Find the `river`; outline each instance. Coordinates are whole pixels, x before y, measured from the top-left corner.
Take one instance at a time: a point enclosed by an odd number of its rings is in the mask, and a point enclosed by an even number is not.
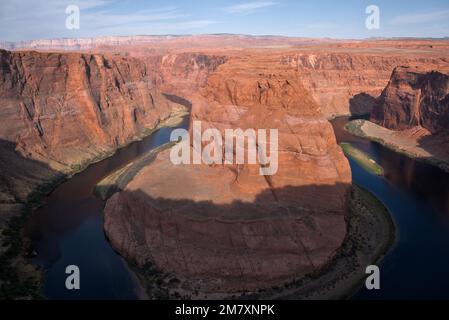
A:
[[[44,205],[35,211],[25,227],[28,234],[38,255],[31,260],[45,271],[43,293],[49,299],[137,299],[144,296],[136,277],[128,267],[125,261],[113,250],[104,233],[103,224],[103,211],[105,203],[93,194],[95,185],[106,176],[152,150],[170,141],[170,134],[175,128],[162,128],[140,141],[135,142],[119,150],[112,156],[102,161],[91,165],[85,170],[58,186],[44,201]],[[80,290],[67,290],[65,280],[69,275],[65,273],[67,265],[77,265],[80,271]],[[189,108],[189,102],[178,97],[167,95],[170,100]],[[187,116],[178,127],[188,129],[189,121]]]
[[[352,298],[357,299],[449,299],[449,293],[449,174],[433,166],[414,160],[390,150],[377,143],[351,135],[343,129],[348,120],[346,116],[332,121],[338,143],[349,142],[366,152],[384,168],[385,174],[383,178],[369,173],[354,162],[350,160],[353,177],[353,182],[365,188],[371,192],[389,209],[396,226],[396,243],[379,266],[381,274],[381,289],[372,291],[363,288]]]
[[[44,205],[33,214],[26,228],[38,255],[32,260],[44,270],[44,295],[50,299],[136,299],[142,297],[142,290],[135,276],[129,269],[125,261],[112,249],[103,231],[103,210],[105,203],[93,195],[94,186],[104,177],[158,146],[168,142],[172,128],[162,128],[150,136],[119,150],[109,158],[94,164],[61,185],[45,199]],[[385,176],[379,177],[369,173],[350,160],[354,182],[375,194],[389,209],[397,229],[397,242],[380,265],[381,275],[381,290],[371,291],[362,288],[353,298],[366,299],[449,298],[449,278],[447,274],[449,267],[449,175],[436,168],[393,152],[376,143],[353,136],[342,129],[349,118],[343,117],[332,121],[338,142],[349,142],[366,152],[384,168]],[[67,290],[65,284],[67,265],[77,265],[80,270],[81,290]],[[186,104],[185,100],[171,96],[174,102]],[[188,118],[179,127],[188,128]]]

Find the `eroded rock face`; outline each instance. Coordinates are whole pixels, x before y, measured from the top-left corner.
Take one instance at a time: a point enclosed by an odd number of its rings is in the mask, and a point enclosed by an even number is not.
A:
[[[169,102],[163,98],[157,90],[151,73],[141,61],[131,59],[109,58],[102,55],[43,53],[30,52],[16,53],[1,51],[0,100],[3,126],[0,130],[0,135],[3,139],[15,142],[23,152],[34,153],[67,165],[79,163],[100,152],[109,150],[128,141],[137,135],[144,129],[154,127],[161,117],[167,116],[171,111]]]
[[[169,160],[169,151],[161,153],[153,163],[142,170],[124,191],[113,196],[107,203],[105,210],[105,230],[114,247],[124,256],[145,269],[151,263],[164,272],[173,274],[182,282],[177,289],[192,294],[196,291],[203,294],[219,293],[228,294],[278,285],[320,269],[335,255],[346,235],[345,214],[345,196],[352,180],[348,163],[338,146],[331,126],[321,113],[319,107],[305,88],[297,71],[281,63],[278,57],[261,56],[235,57],[229,59],[208,76],[205,86],[187,96],[192,102],[192,120],[201,121],[203,130],[214,127],[223,133],[226,128],[277,128],[279,132],[279,170],[275,176],[260,176],[258,165],[192,165],[174,166]]]
[[[38,185],[49,183],[57,177],[83,163],[110,152],[158,124],[161,119],[169,115],[173,105],[156,89],[157,74],[140,60],[101,55],[70,53],[11,52],[0,50],[0,145],[1,153],[0,160],[2,168],[0,178],[2,182],[1,195],[6,211],[17,202],[23,202]]]
[[[449,45],[447,41],[425,40],[415,40],[347,41],[327,39],[310,39],[268,36],[218,35],[200,35],[196,36],[150,36],[108,37],[73,39],[40,40],[15,43],[0,43],[0,47],[8,49],[58,50],[86,51],[104,53],[114,53],[147,59],[152,56],[158,60],[164,55],[164,66],[173,65],[180,75],[191,67],[195,68],[194,55],[210,58],[214,55],[226,56],[260,54],[268,56],[276,55],[279,60],[300,72],[303,84],[320,106],[324,115],[328,118],[340,115],[352,115],[367,114],[372,110],[374,99],[378,97],[388,83],[393,68],[403,65],[422,65],[441,72],[441,66],[448,63],[447,52]],[[184,66],[181,60],[193,62],[190,67]],[[195,71],[189,77],[195,79]]]
[[[387,128],[395,130],[404,130],[419,126],[425,128],[433,134],[444,133],[449,133],[449,75],[434,71],[427,72],[419,68],[413,67],[399,67],[394,70],[389,83],[381,95],[375,108],[372,113],[371,120]]]
[[[316,52],[306,52],[293,55],[286,55],[282,57],[282,62],[296,68],[300,72],[304,85],[321,107],[323,114],[328,118],[340,115],[363,115],[370,114],[375,104],[375,98],[377,98],[388,83],[393,69],[402,65],[421,65],[434,70],[440,70],[445,64],[447,70],[447,62],[443,59],[424,56],[409,55],[405,50],[402,54],[391,54],[387,49],[382,55],[377,52],[371,53],[357,51],[336,53],[323,49]]]

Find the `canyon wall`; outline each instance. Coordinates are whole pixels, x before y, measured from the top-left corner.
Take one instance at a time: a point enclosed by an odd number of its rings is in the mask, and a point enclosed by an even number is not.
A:
[[[224,57],[248,55],[248,53],[261,54],[269,56],[276,55],[282,63],[290,66],[300,72],[303,84],[321,108],[324,115],[328,118],[340,115],[354,115],[369,114],[377,98],[388,83],[393,69],[399,66],[425,66],[432,70],[442,71],[441,67],[448,64],[447,51],[449,47],[449,42],[442,40],[410,39],[384,40],[345,40],[315,39],[269,36],[253,36],[222,34],[216,35],[181,36],[148,36],[108,37],[73,39],[36,40],[16,43],[0,42],[0,47],[12,49],[65,50],[121,54],[148,59],[148,56],[156,56],[170,62],[174,56],[186,57],[185,53],[207,56],[216,55]]]
[[[0,128],[2,173],[2,199],[7,203],[23,202],[37,185],[50,182],[54,177],[77,169],[85,163],[112,152],[118,147],[136,138],[157,125],[161,119],[169,116],[173,106],[158,90],[156,84],[158,75],[139,59],[90,54],[66,53],[11,52],[0,50],[0,115],[2,123]]]
[[[314,52],[307,52],[282,56],[282,62],[298,70],[305,86],[319,104],[324,115],[329,118],[340,115],[365,115],[370,113],[375,104],[375,98],[377,98],[388,83],[392,70],[398,66],[423,66],[433,70],[447,69],[448,62],[447,58],[437,57],[424,53],[397,52],[393,54],[394,50],[386,51],[382,53],[368,53],[357,50],[353,52],[346,50],[342,52],[332,52],[321,49]]]
[[[389,129],[396,130],[404,130],[416,127],[423,127],[433,134],[444,133],[449,133],[449,75],[435,71],[428,71],[415,67],[399,67],[395,69],[387,86],[378,100],[371,116],[372,121]]]

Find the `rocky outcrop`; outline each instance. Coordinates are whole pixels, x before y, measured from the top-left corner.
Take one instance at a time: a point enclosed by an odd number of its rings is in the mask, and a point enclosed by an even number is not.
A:
[[[373,122],[354,122],[351,127],[353,133],[372,139],[395,151],[403,153],[410,157],[422,160],[449,172],[449,76],[445,73],[434,71],[421,67],[414,66],[412,67],[399,67],[394,70],[387,86],[377,100],[370,119]]]
[[[36,186],[50,181],[56,176],[76,170],[86,163],[110,153],[120,146],[136,138],[157,125],[161,119],[170,115],[172,104],[158,91],[156,73],[140,60],[101,55],[68,53],[11,52],[0,50],[0,115],[2,122],[0,129],[2,170],[0,177],[2,181],[2,197],[7,202],[23,202]]]
[[[153,62],[154,67],[157,69],[160,75],[160,84],[166,91],[176,93],[182,96],[190,96],[200,88],[204,87],[206,84],[208,76],[214,72],[219,66],[225,63],[229,58],[225,55],[221,55],[212,53],[208,54],[184,52],[185,53],[171,53],[159,56],[156,59],[156,63]]]
[[[298,70],[303,80],[303,84],[320,106],[324,115],[329,118],[340,115],[363,115],[370,114],[375,104],[375,98],[377,98],[388,83],[393,69],[401,65],[419,65],[438,70],[448,68],[448,61],[444,58],[411,55],[406,51],[400,53],[392,54],[387,51],[383,54],[362,52],[358,51],[352,52],[347,50],[339,53],[333,53],[326,49],[322,49],[315,52],[306,52],[293,55],[286,55],[282,56],[282,62]]]
[[[227,295],[247,290],[251,291],[277,285],[320,269],[336,254],[346,235],[345,212],[345,197],[351,182],[351,175],[348,163],[336,141],[331,125],[322,115],[318,106],[303,85],[297,71],[279,62],[278,56],[258,56],[230,57],[209,75],[204,86],[186,97],[192,101],[192,120],[201,120],[203,129],[216,128],[223,133],[226,128],[277,128],[279,132],[279,171],[273,176],[259,176],[259,165],[188,165],[174,166],[169,160],[169,151],[162,152],[152,164],[143,169],[127,187],[108,201],[105,210],[105,231],[114,247],[124,256],[138,265],[147,273],[153,267],[173,277],[169,291],[201,297],[213,294]]]
[[[449,133],[449,75],[434,71],[426,72],[419,68],[415,67],[399,67],[394,70],[389,83],[383,92],[371,116],[371,120],[389,129],[396,130],[403,130],[410,129],[414,127],[423,127],[433,134],[444,133]]]

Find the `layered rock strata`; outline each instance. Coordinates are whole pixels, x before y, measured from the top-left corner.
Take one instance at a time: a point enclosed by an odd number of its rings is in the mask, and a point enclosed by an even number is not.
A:
[[[380,97],[376,106],[371,116],[371,120],[389,129],[396,130],[404,130],[416,127],[421,127],[427,129],[431,134],[449,133],[449,75],[435,71],[425,72],[416,67],[399,67],[394,70],[389,83]]]
[[[105,210],[105,230],[114,247],[124,256],[145,270],[151,266],[175,277],[180,283],[174,291],[191,295],[195,292],[204,294],[217,293],[228,294],[277,285],[320,269],[335,255],[346,235],[345,214],[345,197],[351,182],[351,175],[348,163],[336,141],[331,125],[323,116],[319,107],[303,85],[297,71],[282,63],[275,57],[232,57],[209,75],[203,88],[187,97],[192,101],[192,121],[201,121],[203,130],[213,127],[223,133],[228,128],[279,129],[279,171],[273,176],[260,176],[258,165],[172,165],[169,156],[170,151],[162,152],[152,164],[143,169],[127,187],[108,201]]]
[[[164,97],[157,88],[157,75],[142,61],[130,58],[89,54],[65,53],[11,52],[0,50],[0,115],[2,123],[0,129],[2,170],[0,178],[3,182],[1,197],[4,203],[12,204],[25,201],[29,194],[39,185],[50,182],[59,175],[78,170],[84,164],[104,156],[141,135],[158,124],[160,120],[170,115],[173,104]]]

